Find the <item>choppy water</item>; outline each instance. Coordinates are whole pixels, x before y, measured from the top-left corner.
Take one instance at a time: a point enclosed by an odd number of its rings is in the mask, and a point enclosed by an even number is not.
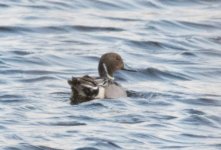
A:
[[[0,149],[6,150],[53,149],[85,149],[89,150],[102,149],[215,149],[221,149],[221,4],[221,0],[116,0],[46,0],[42,1],[28,0],[9,0],[0,2],[0,135]],[[99,58],[103,53],[111,51],[120,53],[126,64],[139,72],[119,72],[115,75],[119,83],[130,91],[131,97],[109,100],[97,100],[77,105],[69,105],[70,89],[66,81],[72,76],[81,76],[86,74],[97,75],[97,66]]]

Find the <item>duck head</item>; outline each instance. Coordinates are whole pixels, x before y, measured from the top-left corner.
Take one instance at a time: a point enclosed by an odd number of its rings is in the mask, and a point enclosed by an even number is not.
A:
[[[124,65],[123,60],[119,54],[111,52],[112,53],[107,53],[101,56],[98,67],[98,69],[100,77],[105,78],[113,79],[113,73],[118,70],[122,70],[124,69]]]

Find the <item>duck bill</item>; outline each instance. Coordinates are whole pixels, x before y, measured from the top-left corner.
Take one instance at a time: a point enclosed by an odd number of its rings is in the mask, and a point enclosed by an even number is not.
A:
[[[132,72],[137,72],[137,70],[134,70],[128,67],[124,67],[123,69],[122,67],[122,70]]]

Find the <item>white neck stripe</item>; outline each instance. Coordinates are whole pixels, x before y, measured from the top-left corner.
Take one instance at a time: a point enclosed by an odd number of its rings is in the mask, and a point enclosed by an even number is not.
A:
[[[103,66],[106,73],[107,78],[113,80],[114,80],[114,77],[110,76],[107,70],[106,64],[104,63],[103,62]]]

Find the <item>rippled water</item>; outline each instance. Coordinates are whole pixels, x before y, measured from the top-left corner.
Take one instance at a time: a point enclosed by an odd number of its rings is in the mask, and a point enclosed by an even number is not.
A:
[[[221,149],[221,16],[221,0],[120,0],[116,1],[106,0],[46,0],[42,1],[28,0],[8,0],[0,3],[0,131],[0,149],[8,150],[51,149],[86,149],[90,150],[101,149],[212,149]],[[97,75],[97,66],[99,58],[103,53],[111,51],[121,54],[126,64],[138,72],[117,72],[116,77],[117,81],[130,91],[130,97],[110,100],[96,100],[78,105],[69,105],[70,89],[66,81],[73,76],[81,76],[86,74]]]

